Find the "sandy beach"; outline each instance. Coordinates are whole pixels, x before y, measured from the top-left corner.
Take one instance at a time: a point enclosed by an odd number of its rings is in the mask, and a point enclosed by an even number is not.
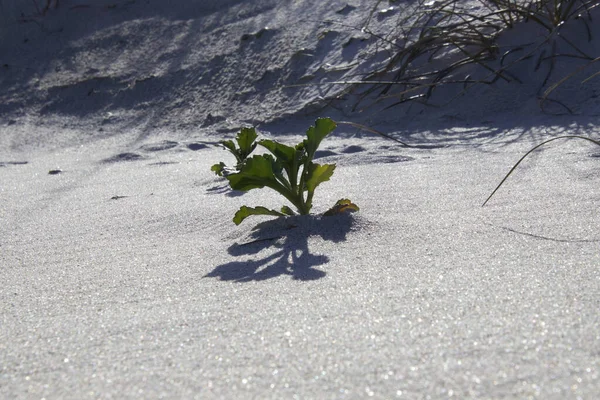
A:
[[[536,80],[477,86],[444,107],[427,107],[422,104],[367,108],[362,114],[349,112],[356,100],[334,92],[346,86],[322,86],[322,81],[349,80],[366,65],[358,63],[377,43],[362,39],[360,28],[376,2],[370,1],[147,1],[62,1],[43,12],[29,4],[3,0],[0,49],[0,397],[8,399],[210,399],[214,398],[383,399],[594,399],[600,391],[600,147],[581,139],[558,140],[529,155],[485,206],[481,205],[520,157],[537,144],[557,136],[578,135],[599,140],[600,78],[568,81],[558,92],[569,114],[540,108],[534,58],[512,71]],[[295,145],[318,116],[363,124],[387,135],[382,136],[342,122],[322,143],[314,161],[337,165],[333,177],[316,188],[313,215],[282,218],[253,216],[236,226],[231,218],[242,205],[279,209],[287,202],[273,190],[234,191],[209,169],[214,163],[235,161],[218,143],[235,137],[241,126],[256,126],[260,137]],[[384,27],[404,11],[402,4],[383,2],[374,16]],[[341,198],[350,198],[361,211],[327,217],[320,215]],[[530,28],[517,28],[499,39],[502,44],[536,39]],[[600,44],[595,24],[591,41],[581,40],[580,49],[598,57]],[[578,66],[571,58],[556,64],[556,74]],[[437,96],[450,100],[459,89],[440,89]]]

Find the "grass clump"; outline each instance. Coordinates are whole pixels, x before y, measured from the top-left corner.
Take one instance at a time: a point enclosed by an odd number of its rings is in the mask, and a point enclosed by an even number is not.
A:
[[[510,83],[524,83],[514,71],[516,66],[524,61],[533,59],[536,73],[546,64],[546,74],[541,80],[538,95],[542,109],[550,103],[556,103],[569,112],[573,112],[567,105],[550,95],[560,86],[583,70],[596,65],[597,57],[588,53],[578,44],[582,38],[575,29],[570,31],[565,28],[579,23],[586,34],[585,41],[592,42],[592,29],[592,11],[600,5],[600,0],[479,0],[475,1],[447,0],[438,1],[420,0],[411,6],[403,4],[395,22],[383,23],[379,17],[390,8],[380,9],[383,5],[397,7],[393,1],[377,0],[360,31],[371,36],[375,44],[371,54],[387,54],[386,59],[352,81],[332,82],[336,84],[346,83],[345,88],[336,98],[353,98],[353,111],[361,111],[374,106],[389,108],[405,103],[415,102],[428,106],[442,106],[448,104],[475,85],[492,84],[500,80]],[[504,32],[523,24],[539,28],[540,35],[528,37],[529,42],[507,46],[500,45],[499,38]],[[555,77],[555,64],[558,57],[579,60],[585,65],[581,69]],[[452,86],[457,94],[449,101],[442,95],[443,103],[434,103],[432,95],[443,86]],[[585,83],[600,73],[591,72],[581,83]]]

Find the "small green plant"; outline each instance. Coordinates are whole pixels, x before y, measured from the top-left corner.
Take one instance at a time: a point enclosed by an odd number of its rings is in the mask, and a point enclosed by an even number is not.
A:
[[[482,205],[483,208],[488,202],[500,188],[521,162],[530,154],[539,148],[547,144],[556,140],[567,139],[578,139],[585,140],[600,146],[600,142],[587,137],[576,135],[564,135],[547,140],[537,145],[524,154],[510,170],[505,176],[502,180],[488,197]]]
[[[231,141],[225,141],[221,143],[236,157],[237,163],[235,168],[229,168],[223,162],[213,165],[211,170],[217,174],[226,178],[233,190],[247,191],[253,189],[268,187],[274,190],[283,196],[295,207],[296,211],[284,205],[280,211],[268,209],[262,206],[256,207],[242,206],[236,213],[233,219],[234,224],[240,224],[243,220],[252,215],[288,216],[297,214],[306,215],[310,213],[315,189],[322,183],[329,180],[335,170],[336,164],[317,164],[312,161],[322,140],[335,129],[336,123],[328,118],[319,118],[306,132],[307,138],[294,147],[288,146],[273,140],[262,139],[256,142],[257,135],[254,128],[243,128],[236,139],[238,147]],[[323,215],[331,215],[349,211],[358,211],[359,207],[347,199],[341,199]],[[250,153],[255,149],[257,144],[267,149],[271,154],[256,155],[249,157]]]

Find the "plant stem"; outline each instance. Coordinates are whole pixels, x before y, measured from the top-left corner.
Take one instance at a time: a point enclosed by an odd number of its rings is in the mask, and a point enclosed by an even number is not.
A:
[[[287,188],[282,185],[278,186],[272,185],[274,186],[268,186],[279,193],[283,196],[295,206],[300,215],[307,215],[311,209],[306,207],[306,204],[303,198],[302,192],[298,193],[298,190],[294,191]]]

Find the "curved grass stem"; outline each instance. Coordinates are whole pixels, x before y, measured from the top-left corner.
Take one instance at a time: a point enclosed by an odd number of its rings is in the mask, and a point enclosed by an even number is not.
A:
[[[539,148],[551,142],[561,139],[582,139],[593,143],[600,146],[600,141],[595,140],[587,137],[576,135],[564,135],[547,140],[537,145],[528,151],[525,155],[521,157],[518,161],[510,170],[485,201],[482,205],[482,207],[485,206],[513,172],[524,159],[530,154]]]

